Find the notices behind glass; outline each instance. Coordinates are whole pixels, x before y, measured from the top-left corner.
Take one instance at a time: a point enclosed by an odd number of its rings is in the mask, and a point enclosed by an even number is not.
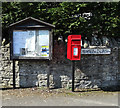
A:
[[[47,30],[25,30],[27,31],[14,30],[13,33],[13,55],[16,56],[34,57],[49,57],[49,31]]]
[[[39,45],[41,49],[40,54],[41,57],[49,57],[49,31],[47,30],[39,30]]]
[[[35,51],[35,31],[13,31],[13,53],[14,55],[25,56],[33,56]]]

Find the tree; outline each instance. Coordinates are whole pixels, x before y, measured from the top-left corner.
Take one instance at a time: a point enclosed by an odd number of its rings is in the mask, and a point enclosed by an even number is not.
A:
[[[120,2],[106,2],[102,3],[96,2],[92,3],[74,2],[39,2],[41,3],[35,2],[6,2],[2,4],[2,22],[3,38],[4,36],[7,40],[8,38],[8,34],[5,32],[8,30],[6,30],[10,24],[30,16],[47,22],[55,25],[56,26],[56,30],[55,28],[54,32],[56,38],[61,35],[65,38],[70,34],[80,34],[84,37],[86,36],[89,38],[91,38],[91,36],[96,35],[100,37],[103,36],[116,37],[120,37],[120,23],[119,12]]]

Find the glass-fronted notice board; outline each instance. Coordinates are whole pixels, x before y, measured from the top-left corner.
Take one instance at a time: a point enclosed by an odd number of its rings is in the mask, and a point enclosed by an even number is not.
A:
[[[49,30],[28,30],[24,31],[20,30],[14,30],[13,33],[13,55],[16,56],[34,57],[49,57],[49,33],[50,35]]]

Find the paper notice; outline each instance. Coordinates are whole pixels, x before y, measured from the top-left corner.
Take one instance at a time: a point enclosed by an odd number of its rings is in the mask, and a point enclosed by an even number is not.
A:
[[[23,48],[27,49],[29,51],[35,51],[35,31],[14,31],[13,34],[13,53],[16,54],[20,54],[20,49]]]
[[[45,45],[49,45],[49,31],[47,30],[40,30],[39,33],[39,45],[41,46]]]
[[[44,57],[49,57],[49,46],[41,46],[41,56]]]

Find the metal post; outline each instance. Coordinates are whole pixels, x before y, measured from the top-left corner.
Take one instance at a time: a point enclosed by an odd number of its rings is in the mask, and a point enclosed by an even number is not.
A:
[[[72,61],[72,92],[74,92],[74,71],[75,65],[75,61]]]
[[[16,87],[15,78],[15,60],[13,60],[13,89],[17,88]]]

